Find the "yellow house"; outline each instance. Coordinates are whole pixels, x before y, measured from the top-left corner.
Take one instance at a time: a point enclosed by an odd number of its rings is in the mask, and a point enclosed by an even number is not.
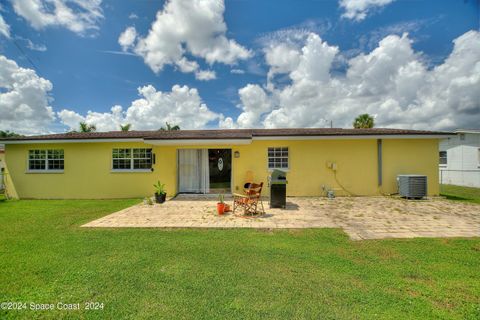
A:
[[[22,198],[59,199],[124,198],[149,196],[153,194],[153,184],[158,181],[164,182],[169,197],[179,193],[204,193],[235,192],[242,189],[246,182],[264,182],[267,187],[264,194],[268,196],[268,178],[273,168],[287,172],[287,196],[322,196],[328,190],[332,190],[338,195],[372,195],[393,194],[397,192],[396,176],[400,174],[417,174],[426,175],[428,180],[428,195],[439,194],[438,175],[438,141],[450,135],[444,132],[391,129],[323,129],[269,129],[146,131],[83,133],[72,133],[10,138],[1,142],[6,144],[7,188],[10,196]]]

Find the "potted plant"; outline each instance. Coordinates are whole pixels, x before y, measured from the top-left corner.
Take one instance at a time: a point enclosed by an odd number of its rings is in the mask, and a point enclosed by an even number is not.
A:
[[[155,194],[155,198],[157,203],[164,203],[166,199],[166,197],[165,184],[160,183],[160,181],[158,181],[156,185],[155,183],[154,186],[156,190]]]
[[[217,211],[219,215],[223,215],[225,211],[225,207],[224,198],[223,194],[220,194],[219,197],[219,202],[217,204]]]

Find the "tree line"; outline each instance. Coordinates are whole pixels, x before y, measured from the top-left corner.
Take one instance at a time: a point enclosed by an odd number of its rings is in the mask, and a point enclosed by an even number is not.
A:
[[[366,128],[373,128],[375,124],[374,122],[374,118],[368,114],[362,114],[355,118],[353,123],[353,127],[357,129]],[[90,132],[96,132],[97,128],[94,124],[89,124],[85,122],[79,122],[79,129],[70,132],[83,132],[81,133]],[[166,125],[161,127],[158,131],[174,131],[181,130],[179,125],[173,125],[167,122],[166,121]],[[8,130],[4,131],[0,130],[0,138],[18,137],[23,135],[12,132]],[[120,125],[120,131],[130,131],[133,125],[130,124],[126,124],[124,125]]]

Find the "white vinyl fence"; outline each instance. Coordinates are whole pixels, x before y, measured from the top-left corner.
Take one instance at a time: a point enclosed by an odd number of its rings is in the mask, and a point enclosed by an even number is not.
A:
[[[444,169],[440,169],[439,175],[440,179],[440,184],[448,184],[462,186],[473,187],[480,188],[480,170],[458,170]]]

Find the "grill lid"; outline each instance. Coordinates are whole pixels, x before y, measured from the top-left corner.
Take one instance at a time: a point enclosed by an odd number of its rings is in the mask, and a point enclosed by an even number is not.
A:
[[[273,184],[287,184],[286,176],[286,172],[280,170],[274,169],[276,170],[273,170],[269,178],[270,178],[270,183]]]

